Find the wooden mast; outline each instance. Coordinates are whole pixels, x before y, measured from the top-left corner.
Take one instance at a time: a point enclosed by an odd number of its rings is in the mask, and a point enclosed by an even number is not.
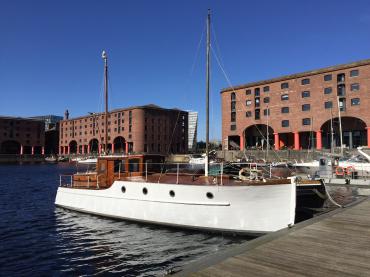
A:
[[[108,146],[108,72],[107,55],[105,51],[103,49],[102,56],[102,57],[104,61],[104,84],[105,104],[105,123],[104,134],[105,132],[104,139],[104,152],[105,156],[107,154]]]
[[[207,24],[207,40],[206,55],[207,59],[206,68],[206,151],[205,170],[205,176],[208,176],[209,158],[209,94],[210,74],[210,9],[208,9]]]

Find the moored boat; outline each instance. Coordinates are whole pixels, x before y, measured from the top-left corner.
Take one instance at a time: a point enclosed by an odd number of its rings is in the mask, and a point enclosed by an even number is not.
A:
[[[206,177],[201,174],[193,174],[169,171],[163,170],[163,157],[150,155],[134,155],[123,157],[99,157],[96,172],[78,173],[67,177],[67,182],[61,181],[61,185],[58,189],[55,204],[73,210],[115,218],[202,230],[257,234],[275,231],[293,225],[295,218],[297,183],[297,178],[244,180],[221,174]],[[317,187],[321,185],[319,181],[305,181],[309,185]]]
[[[56,197],[55,205],[82,212],[122,219],[185,228],[238,233],[257,234],[276,231],[294,224],[296,207],[297,187],[303,189],[307,186],[314,187],[322,187],[322,182],[314,180],[300,182],[296,177],[282,178],[267,178],[257,175],[247,178],[223,173],[223,164],[217,174],[209,174],[209,112],[208,102],[209,86],[210,12],[207,21],[207,96],[206,153],[204,161],[204,172],[181,172],[178,165],[168,167],[162,156],[154,155],[102,156],[97,158],[96,171],[92,172],[77,173],[70,176],[62,176]],[[107,56],[104,51],[102,56],[105,62],[105,96],[106,100],[105,121],[105,141],[107,141],[107,120],[108,116],[107,99]],[[103,151],[107,153],[106,144]]]

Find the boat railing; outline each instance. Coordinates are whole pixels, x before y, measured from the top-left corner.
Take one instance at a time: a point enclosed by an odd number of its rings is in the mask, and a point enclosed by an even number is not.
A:
[[[59,182],[59,186],[64,187],[73,187],[73,174],[63,174],[59,176],[60,178]]]
[[[204,163],[202,164],[176,163],[171,163],[168,162],[164,163],[130,163],[128,168],[123,168],[118,166],[115,169],[115,175],[119,180],[122,177],[138,177],[140,176],[148,182],[148,176],[155,174],[176,176],[176,183],[178,183],[181,176],[199,177],[204,175],[205,169]],[[249,163],[210,163],[209,170],[209,176],[220,177],[221,184],[224,176],[239,178],[241,174],[247,175],[249,179],[254,179],[257,177],[269,178],[282,177],[287,177],[285,176],[273,175],[277,173],[273,171],[274,165],[269,164]]]

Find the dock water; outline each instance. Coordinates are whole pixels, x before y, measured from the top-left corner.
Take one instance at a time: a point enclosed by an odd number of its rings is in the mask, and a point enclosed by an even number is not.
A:
[[[219,253],[207,257],[191,264],[190,264],[175,276],[305,276],[370,276],[370,198],[368,197],[345,208],[341,208],[298,224],[293,227],[269,234]]]

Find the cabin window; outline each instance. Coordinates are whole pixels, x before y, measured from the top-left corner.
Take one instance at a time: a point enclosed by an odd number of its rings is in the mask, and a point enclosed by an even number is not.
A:
[[[122,186],[121,189],[122,193],[125,193],[126,191],[126,190],[125,186]]]
[[[119,172],[124,173],[125,171],[125,165],[124,161],[120,160],[114,160],[114,173],[118,173]]]
[[[145,196],[148,192],[147,188],[144,187],[142,191]]]
[[[129,162],[129,172],[137,172],[139,171],[139,167],[140,159],[130,159]]]
[[[173,197],[175,196],[175,193],[172,189],[169,193],[170,196]]]

